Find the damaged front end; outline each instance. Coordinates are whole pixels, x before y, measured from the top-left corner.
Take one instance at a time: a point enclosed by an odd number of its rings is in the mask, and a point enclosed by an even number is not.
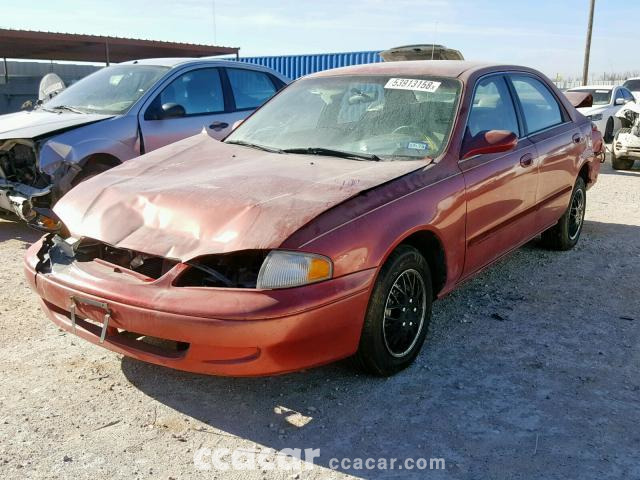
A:
[[[49,215],[42,215],[42,212],[50,212],[50,209],[61,196],[72,187],[72,182],[81,170],[80,165],[64,161],[64,157],[56,152],[54,147],[58,145],[46,140],[18,139],[0,140],[0,213],[7,213],[16,215],[22,220],[42,230],[49,231],[56,230],[47,226],[52,222]],[[43,169],[42,162],[43,153],[47,153],[47,169]]]
[[[616,157],[631,160],[640,160],[640,105],[633,103],[629,103],[617,112],[616,116],[621,119],[623,128],[621,128],[615,137],[613,143],[613,150]]]
[[[50,201],[51,189],[51,180],[49,176],[41,172],[38,167],[38,143],[28,139],[12,139],[0,141],[0,209],[14,214],[28,222],[33,220],[37,215],[33,208],[37,205],[48,205]]]

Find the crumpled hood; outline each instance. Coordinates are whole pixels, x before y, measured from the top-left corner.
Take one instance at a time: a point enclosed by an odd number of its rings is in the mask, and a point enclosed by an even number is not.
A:
[[[58,131],[91,123],[113,117],[113,115],[91,114],[82,114],[71,112],[54,113],[39,109],[32,111],[23,111],[4,115],[0,115],[0,140],[11,139],[31,139]]]
[[[250,249],[276,248],[294,232],[324,211],[363,191],[425,166],[430,160],[386,162],[359,161],[329,157],[271,153],[220,142],[203,133],[149,153],[86,181],[73,189],[58,202],[54,210],[75,237],[90,237],[114,246],[184,261],[203,255]]]
[[[622,118],[626,118],[625,115],[626,111],[631,111],[640,115],[640,105],[634,102],[630,102],[626,104],[614,115],[617,117]]]

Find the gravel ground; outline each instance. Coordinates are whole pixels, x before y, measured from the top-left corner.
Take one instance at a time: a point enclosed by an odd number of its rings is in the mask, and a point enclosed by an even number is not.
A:
[[[19,224],[0,220],[0,372],[0,478],[232,478],[393,478],[546,478],[640,479],[640,380],[638,373],[640,366],[640,170],[614,173],[607,162],[596,187],[589,191],[586,221],[581,240],[574,251],[559,253],[541,250],[535,240],[436,304],[427,342],[415,365],[391,379],[378,379],[356,374],[346,362],[276,378],[230,379],[180,373],[122,357],[61,332],[47,320],[23,279],[21,261],[24,250],[38,236]],[[321,449],[314,469],[300,472],[263,468],[247,471],[199,471],[194,465],[194,453],[204,447],[243,450],[297,448]],[[331,458],[444,458],[446,470],[331,469]],[[267,466],[281,457],[271,454]]]

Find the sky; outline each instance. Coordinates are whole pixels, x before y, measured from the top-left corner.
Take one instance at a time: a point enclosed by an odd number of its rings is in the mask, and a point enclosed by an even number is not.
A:
[[[395,46],[419,43],[438,43],[460,50],[467,59],[524,65],[539,69],[551,77],[577,77],[581,75],[585,44],[589,0],[339,0],[308,1],[304,0],[175,0],[168,2],[149,0],[111,0],[107,1],[67,0],[0,0],[0,27],[5,28],[105,35],[240,47],[242,56],[318,53],[385,49]],[[640,72],[640,60],[636,43],[640,5],[637,0],[596,0],[590,70],[591,74]]]

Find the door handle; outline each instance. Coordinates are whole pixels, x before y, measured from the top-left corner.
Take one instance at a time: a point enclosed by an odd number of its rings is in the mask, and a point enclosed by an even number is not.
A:
[[[527,153],[520,158],[520,163],[522,167],[528,167],[532,165],[534,157],[531,153]]]
[[[572,137],[573,142],[577,144],[581,142],[582,141],[582,137],[581,135],[576,133]]]
[[[208,126],[210,127],[209,128],[216,130],[221,130],[228,127],[229,125],[228,123],[224,122],[217,121]]]

